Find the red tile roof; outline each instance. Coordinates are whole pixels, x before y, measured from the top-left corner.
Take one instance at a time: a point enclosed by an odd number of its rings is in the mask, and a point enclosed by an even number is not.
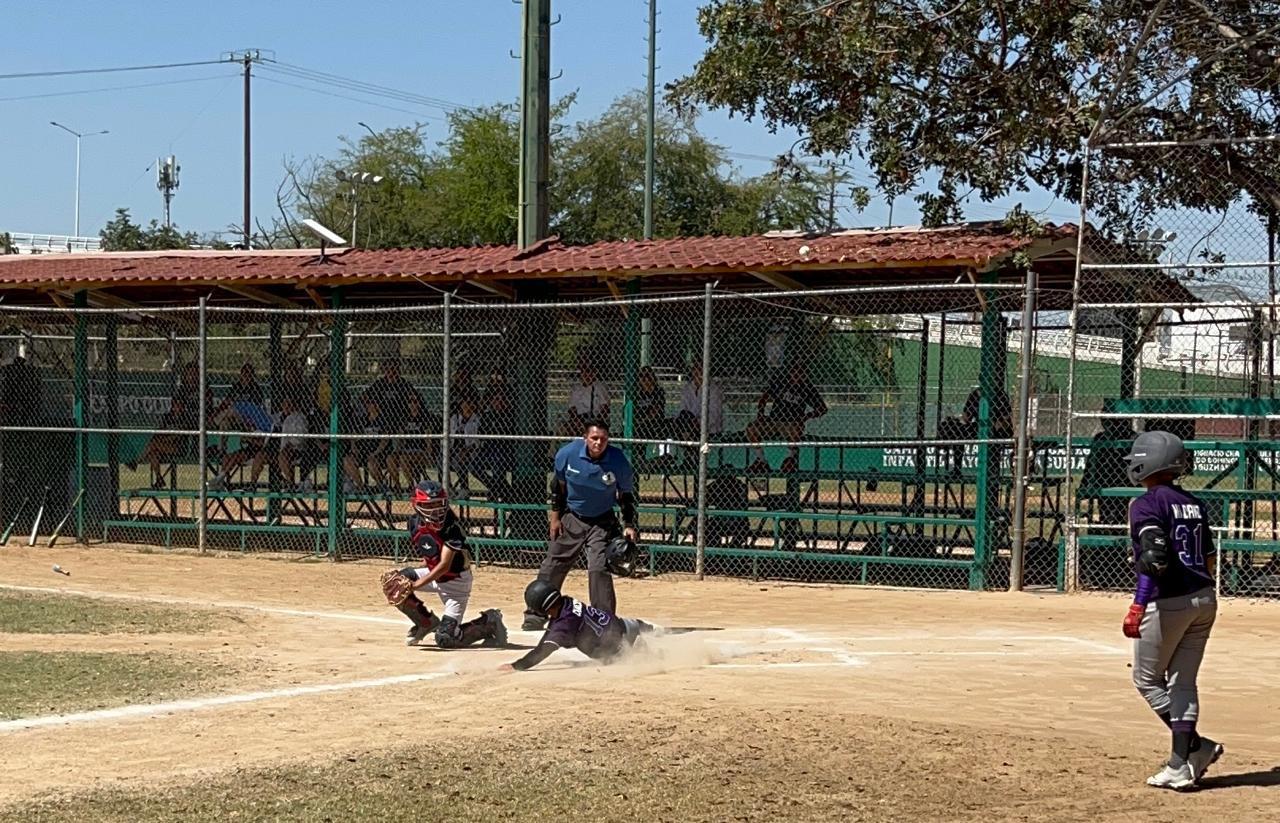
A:
[[[991,261],[1029,246],[1032,238],[1013,235],[997,225],[974,224],[930,230],[904,229],[849,231],[817,236],[771,234],[745,237],[708,237],[604,242],[583,246],[565,246],[553,238],[522,251],[516,246],[333,251],[322,262],[318,250],[198,251],[62,254],[0,257],[0,285],[34,288],[63,284],[135,285],[153,283],[299,283],[372,278],[395,279],[419,278],[440,280],[610,274],[691,273],[742,270],[783,270],[915,267],[925,265],[985,266]],[[1074,236],[1074,226],[1051,229],[1060,239]]]

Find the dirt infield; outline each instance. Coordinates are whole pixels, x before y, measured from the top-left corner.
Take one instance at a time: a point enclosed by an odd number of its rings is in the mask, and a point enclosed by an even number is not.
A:
[[[0,550],[0,586],[73,592],[80,597],[177,603],[239,616],[200,634],[103,638],[96,647],[209,654],[235,672],[233,687],[188,699],[0,724],[0,814],[29,817],[36,797],[89,801],[105,792],[253,781],[258,769],[352,768],[365,754],[417,746],[485,758],[518,775],[544,766],[541,740],[608,759],[624,775],[614,793],[593,777],[581,797],[599,819],[766,820],[1270,820],[1280,796],[1279,694],[1272,686],[1280,622],[1278,605],[1225,602],[1202,676],[1203,730],[1225,742],[1228,751],[1200,793],[1184,796],[1157,793],[1142,784],[1163,758],[1167,736],[1129,684],[1128,645],[1118,630],[1126,603],[1113,597],[900,591],[681,579],[619,581],[620,611],[666,625],[715,629],[665,638],[654,654],[604,669],[562,653],[531,673],[499,675],[495,668],[521,651],[477,649],[450,652],[402,646],[403,618],[382,603],[376,580],[384,564],[143,553],[114,549]],[[518,628],[519,596],[528,574],[482,568],[471,609],[501,607]],[[0,651],[95,647],[80,635],[8,635],[0,625]],[[455,801],[453,819],[520,819],[519,809],[488,805],[482,812]],[[446,696],[447,719],[423,721]],[[569,592],[585,595],[585,579],[575,572]],[[527,646],[536,636],[513,631],[511,642]],[[69,579],[49,571],[55,561],[73,573]]]

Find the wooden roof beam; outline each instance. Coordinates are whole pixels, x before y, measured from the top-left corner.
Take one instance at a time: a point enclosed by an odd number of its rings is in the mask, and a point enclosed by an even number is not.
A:
[[[800,282],[789,276],[780,272],[750,270],[749,274],[776,288],[783,290],[801,290],[805,288]]]
[[[516,293],[515,288],[495,280],[478,279],[464,281],[479,288],[510,301],[515,301],[516,297]]]
[[[233,294],[261,303],[287,308],[297,308],[296,304],[287,298],[275,294],[255,286],[241,285],[221,285],[222,289]]]

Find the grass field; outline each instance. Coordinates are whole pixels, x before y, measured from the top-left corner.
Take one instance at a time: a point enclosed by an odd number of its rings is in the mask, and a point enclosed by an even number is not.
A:
[[[1164,757],[1166,733],[1129,684],[1128,646],[1118,631],[1126,601],[1115,597],[911,591],[694,580],[677,575],[618,582],[621,612],[696,631],[662,638],[648,653],[605,668],[563,651],[529,674],[500,674],[496,667],[522,653],[521,648],[448,651],[403,646],[404,620],[380,599],[378,562],[296,564],[264,555],[247,558],[145,553],[98,547],[53,552],[74,578],[52,575],[49,550],[7,549],[0,570],[0,592],[61,597],[135,615],[97,618],[85,625],[138,626],[136,606],[199,613],[204,631],[23,633],[0,626],[0,656],[52,653],[74,670],[84,654],[151,655],[196,663],[212,680],[166,680],[161,668],[123,671],[95,663],[95,676],[123,687],[116,706],[83,711],[31,701],[0,719],[0,821],[221,821],[505,821],[565,818],[607,821],[1205,821],[1270,819],[1280,797],[1280,735],[1269,721],[1280,709],[1271,679],[1280,618],[1274,604],[1225,601],[1202,675],[1202,728],[1227,744],[1227,754],[1195,795],[1160,794],[1142,784]],[[470,610],[501,606],[514,624],[526,574],[481,567]],[[0,693],[24,695],[5,665]],[[512,645],[526,648],[537,635],[513,630]],[[574,572],[568,590],[585,595],[584,577]]]

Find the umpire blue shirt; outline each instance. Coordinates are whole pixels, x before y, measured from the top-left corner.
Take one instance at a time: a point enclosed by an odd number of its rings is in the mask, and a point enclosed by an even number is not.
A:
[[[588,455],[586,441],[580,439],[567,444],[558,451],[555,460],[555,477],[566,484],[568,510],[583,517],[592,518],[608,514],[617,503],[617,492],[634,492],[634,471],[622,450],[610,444],[598,460],[592,460]]]

